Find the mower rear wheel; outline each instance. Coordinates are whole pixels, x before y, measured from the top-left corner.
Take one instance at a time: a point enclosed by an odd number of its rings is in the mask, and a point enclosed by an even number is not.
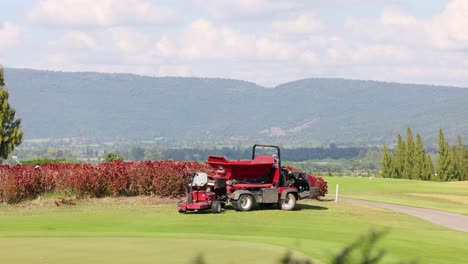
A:
[[[250,211],[252,208],[254,202],[252,196],[247,194],[242,194],[237,201],[237,204],[238,210],[243,211]]]
[[[293,210],[296,204],[296,200],[297,200],[294,194],[292,193],[288,193],[285,199],[281,201],[281,209],[284,210]]]
[[[213,214],[214,213],[216,214],[221,212],[221,203],[218,201],[213,201],[211,206],[211,210]]]

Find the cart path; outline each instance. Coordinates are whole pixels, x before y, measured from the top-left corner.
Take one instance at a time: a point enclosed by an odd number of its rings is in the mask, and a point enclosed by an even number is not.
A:
[[[401,205],[378,202],[348,198],[342,198],[341,200],[347,201],[355,203],[373,206],[402,212],[411,215],[445,227],[465,232],[468,232],[468,216],[460,214],[449,212],[435,210],[415,207],[405,206]]]

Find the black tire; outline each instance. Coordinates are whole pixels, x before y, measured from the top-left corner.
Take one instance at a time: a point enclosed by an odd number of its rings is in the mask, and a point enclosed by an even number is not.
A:
[[[211,210],[213,214],[214,213],[216,214],[221,212],[221,203],[218,201],[213,201],[211,206]]]
[[[237,206],[237,201],[231,200],[231,205],[234,210],[239,211],[239,208]]]
[[[247,194],[242,194],[237,201],[237,206],[239,211],[249,211],[252,209],[254,202],[253,198],[251,195]]]
[[[178,212],[181,213],[186,213],[187,210],[185,209],[186,210],[180,209],[178,209]],[[183,201],[179,201],[178,204],[178,208],[182,202],[183,204]]]
[[[284,210],[293,210],[295,207],[297,199],[293,193],[288,193],[285,199],[281,200],[281,209]]]

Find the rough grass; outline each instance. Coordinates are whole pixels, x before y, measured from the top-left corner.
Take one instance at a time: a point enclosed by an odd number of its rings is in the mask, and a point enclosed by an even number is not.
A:
[[[202,213],[180,214],[176,213],[176,201],[145,197],[78,200],[75,206],[62,205],[58,207],[50,200],[46,199],[15,205],[1,205],[0,210],[0,255],[6,263],[188,263],[200,253],[208,263],[275,263],[289,248],[325,263],[344,246],[352,242],[371,228],[379,229],[390,228],[390,232],[379,245],[387,251],[386,263],[394,263],[400,260],[417,260],[421,263],[463,263],[468,257],[465,247],[468,242],[466,233],[450,230],[410,216],[382,209],[348,203],[321,202],[315,201],[300,204],[297,211],[263,210],[242,213],[227,209],[220,214]]]
[[[439,182],[417,181],[398,179],[392,179],[376,178],[370,179],[366,177],[324,177],[329,186],[329,196],[335,196],[336,184],[339,184],[339,188],[340,196],[382,202],[413,206],[433,209],[453,212],[468,215],[468,182]]]

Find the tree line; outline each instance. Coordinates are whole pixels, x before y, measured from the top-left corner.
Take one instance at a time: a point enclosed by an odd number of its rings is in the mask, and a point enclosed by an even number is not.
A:
[[[416,140],[414,140],[410,127],[406,130],[406,142],[399,133],[397,136],[397,144],[393,152],[390,152],[386,144],[383,145],[383,151],[381,163],[381,175],[386,178],[395,178],[421,180],[444,181],[461,181],[468,180],[468,150],[462,141],[461,136],[458,136],[457,145],[450,146],[444,136],[442,129],[439,129],[436,166],[434,166],[431,156],[426,151],[421,137],[419,133],[416,134]]]
[[[204,149],[200,148],[161,148],[163,147],[145,148],[138,145],[133,147],[124,149],[110,150],[126,160],[165,160],[169,159],[176,160],[198,160],[202,161],[207,159],[208,155],[213,155],[224,156],[230,159],[251,159],[252,155],[252,147],[245,148],[235,147],[209,148]],[[332,144],[328,147],[292,148],[281,148],[281,156],[283,160],[292,161],[320,160],[328,158],[333,159],[351,159],[356,157],[361,153],[367,150],[363,148],[353,147],[337,147]],[[260,148],[256,154],[265,155],[270,155],[276,152],[263,152]]]

